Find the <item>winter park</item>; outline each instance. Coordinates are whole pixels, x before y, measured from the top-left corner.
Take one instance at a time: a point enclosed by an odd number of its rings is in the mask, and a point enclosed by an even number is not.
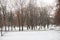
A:
[[[60,0],[0,0],[0,40],[60,40]]]

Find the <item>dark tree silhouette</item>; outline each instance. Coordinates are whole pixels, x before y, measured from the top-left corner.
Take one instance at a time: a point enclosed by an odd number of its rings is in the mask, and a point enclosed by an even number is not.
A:
[[[55,24],[58,25],[60,25],[60,0],[57,0],[57,8],[55,14],[55,18],[54,21],[55,19]]]

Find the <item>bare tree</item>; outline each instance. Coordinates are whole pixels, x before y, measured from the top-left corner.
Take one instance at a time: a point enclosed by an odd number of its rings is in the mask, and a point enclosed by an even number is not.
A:
[[[21,20],[20,15],[20,11],[17,12],[18,23],[19,27],[19,32],[20,30],[20,25],[21,27],[20,22],[20,18]]]
[[[3,19],[2,14],[2,4],[0,0],[0,25],[1,31],[0,29],[1,33],[1,36],[3,36],[2,31],[3,25],[3,21],[2,17]]]
[[[3,36],[2,32],[3,24],[2,16],[1,11],[1,7],[0,9],[0,25],[1,31],[0,29],[1,33],[1,36]]]
[[[43,7],[41,8],[39,14],[40,12],[40,25],[44,26],[45,29],[45,26],[49,24],[49,20],[48,11],[44,8]]]
[[[56,9],[54,21],[56,22],[53,22],[57,25],[60,25],[60,0],[57,0],[57,9]]]

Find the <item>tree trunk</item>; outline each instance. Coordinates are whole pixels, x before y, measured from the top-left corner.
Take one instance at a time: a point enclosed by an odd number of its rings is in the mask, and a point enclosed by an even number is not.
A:
[[[2,25],[1,28],[1,36],[3,36],[2,31]]]

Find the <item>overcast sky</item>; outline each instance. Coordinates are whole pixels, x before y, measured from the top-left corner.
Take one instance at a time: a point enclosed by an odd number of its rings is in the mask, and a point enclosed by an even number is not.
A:
[[[7,10],[14,10],[20,7],[19,3],[21,2],[18,0],[7,0]],[[35,0],[38,7],[39,6],[44,6],[48,5],[55,6],[56,2],[55,4],[55,0]],[[27,5],[29,2],[29,0],[25,0],[25,4],[23,5]],[[16,4],[17,2],[17,6]]]
[[[6,7],[9,12],[11,10],[14,11],[20,8],[20,0],[2,0],[2,1],[5,5],[6,3]],[[56,2],[56,0],[35,0],[36,3],[34,4],[37,5],[39,7],[49,6],[53,6],[55,8],[52,10],[55,10]],[[21,0],[24,1],[24,6],[27,6],[30,0]],[[6,1],[5,4],[3,1]],[[33,1],[32,3],[34,3]],[[53,12],[52,11],[52,13],[53,13]]]

